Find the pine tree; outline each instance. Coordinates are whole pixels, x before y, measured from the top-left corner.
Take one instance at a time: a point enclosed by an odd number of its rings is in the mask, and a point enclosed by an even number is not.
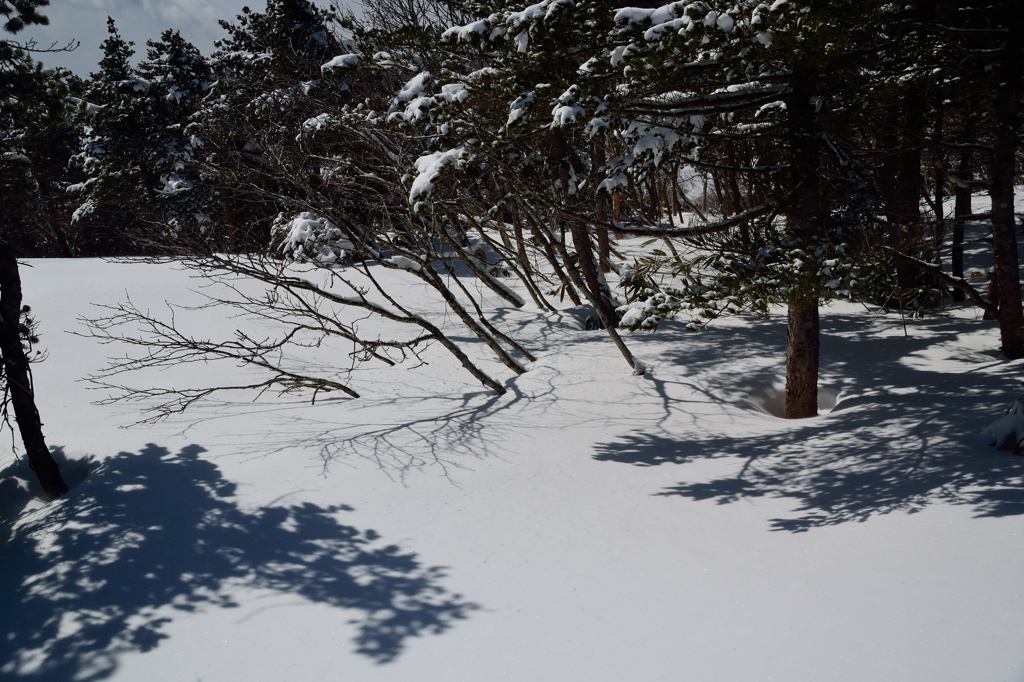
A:
[[[617,331],[616,302],[601,272],[609,266],[605,201],[599,191],[605,164],[593,162],[607,151],[593,137],[600,126],[588,126],[582,105],[600,106],[586,91],[587,72],[579,67],[606,50],[611,6],[604,2],[542,3],[525,8],[508,2],[474,7],[478,20],[445,31],[451,55],[429,74],[418,73],[403,87],[389,110],[389,120],[414,129],[433,141],[433,148],[415,164],[428,166],[430,157],[458,158],[462,173],[448,171],[433,191],[411,198],[436,220],[458,215],[471,200],[474,210],[497,217],[502,242],[490,245],[521,271],[530,294],[542,308],[548,305],[536,281],[544,278],[531,264],[534,248],[560,281],[556,291],[578,304],[585,299],[595,310],[594,326],[604,327],[629,364],[641,371]]]
[[[151,83],[138,74],[130,61],[134,53],[131,42],[121,37],[112,18],[107,17],[108,36],[101,45],[103,56],[99,63],[100,70],[90,76],[79,112],[83,132],[82,149],[75,160],[88,179],[76,187],[81,202],[72,219],[76,223],[88,218],[93,250],[109,254],[138,252],[138,239],[145,233],[145,226],[158,217],[158,190],[161,186],[157,164],[165,151],[157,100],[148,94]]]
[[[0,13],[5,19],[3,30],[11,34],[16,34],[29,25],[49,25],[48,17],[39,12],[39,8],[49,6],[49,0],[0,0]],[[9,44],[9,40],[4,42]]]
[[[336,85],[322,80],[321,65],[341,50],[329,26],[334,14],[321,10],[306,0],[268,0],[265,12],[254,12],[246,6],[235,22],[220,21],[229,36],[218,43],[210,61],[217,82],[196,117],[192,131],[204,144],[203,159],[216,159],[217,170],[211,173],[210,190],[219,206],[210,208],[217,218],[213,221],[226,228],[229,249],[260,247],[270,239],[270,225],[282,208],[278,203],[267,201],[276,184],[263,171],[266,150],[286,136],[293,138],[301,123],[314,114],[302,106],[310,96],[337,100],[341,94]],[[248,189],[257,188],[258,199]]]
[[[857,87],[864,60],[880,50],[879,25],[888,17],[876,3],[852,1],[839,3],[818,2],[761,4],[755,2],[674,4],[655,9],[628,8],[618,12],[620,42],[606,62],[622,75],[618,86],[606,95],[621,118],[632,119],[637,141],[627,167],[632,171],[647,149],[653,165],[681,157],[683,162],[756,177],[767,201],[720,222],[683,229],[647,230],[650,234],[704,235],[703,246],[713,248],[714,255],[687,261],[676,259],[676,273],[686,284],[680,289],[662,290],[650,279],[631,283],[637,299],[627,316],[633,327],[654,327],[661,316],[687,307],[704,319],[748,308],[765,315],[773,302],[788,306],[786,417],[797,418],[816,415],[819,335],[818,306],[849,286],[849,278],[840,274],[875,203],[875,196],[851,151],[847,123],[864,90]],[[757,164],[738,168],[732,163],[737,147],[748,147]]]
[[[149,83],[144,95],[148,102],[147,138],[152,141],[153,153],[150,162],[151,173],[157,180],[155,211],[161,220],[173,229],[199,221],[206,221],[212,198],[209,188],[203,183],[195,158],[202,147],[202,140],[189,132],[193,117],[202,106],[215,77],[208,62],[195,46],[183,39],[178,31],[166,30],[159,41],[148,41],[147,59],[138,66],[138,74]]]

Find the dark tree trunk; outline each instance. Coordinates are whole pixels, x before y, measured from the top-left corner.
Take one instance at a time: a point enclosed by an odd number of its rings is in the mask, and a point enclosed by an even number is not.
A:
[[[496,213],[496,221],[499,234],[502,244],[506,250],[511,251],[513,250],[513,246],[508,234],[506,227],[507,217],[510,212],[505,207],[499,207]]]
[[[617,324],[617,318],[609,289],[601,278],[591,243],[589,231],[584,223],[573,217],[567,217],[569,231],[572,235],[582,277],[583,293],[594,306],[603,326],[614,328]],[[551,150],[552,162],[556,165],[559,181],[567,204],[572,206],[578,202],[578,197],[571,186],[570,173],[572,161],[569,148],[561,132],[552,132],[551,137]],[[571,273],[573,263],[565,262],[565,268]],[[560,221],[563,236],[565,232],[565,221]],[[581,282],[573,282],[579,286]]]
[[[819,321],[818,302],[816,298],[808,297],[798,301],[791,301],[788,308],[787,349],[786,405],[786,418],[803,418],[817,415],[817,384],[819,364]]]
[[[593,294],[593,301],[603,327],[616,327],[618,318],[615,311],[615,306],[607,286],[601,278],[595,263],[595,259],[588,231],[585,225],[574,219],[570,228],[584,281],[588,290]]]
[[[607,273],[611,271],[610,260],[610,242],[608,229],[603,227],[598,227],[598,247],[601,258],[601,271]],[[598,203],[598,213],[607,216],[607,206],[602,207],[600,200]],[[602,197],[605,205],[607,202],[607,197]]]
[[[889,172],[895,171],[894,177],[890,177],[885,185],[891,188],[887,203],[887,216],[894,232],[894,236],[898,250],[917,256],[922,240],[920,205],[924,181],[921,171],[922,143],[922,133],[924,125],[925,101],[919,92],[910,91],[904,99],[902,115],[891,118],[896,146]],[[899,259],[896,264],[897,274],[897,283],[902,304],[908,291],[916,287],[917,270]]]
[[[607,193],[598,191],[595,198],[595,218],[599,224],[596,229],[597,233],[598,250],[600,255],[601,272],[610,272],[610,245],[608,228],[600,225],[609,221],[609,202]],[[606,153],[604,135],[597,136],[592,146],[593,167],[601,169],[597,172],[595,184],[599,184],[607,177],[604,168],[606,161]]]
[[[963,279],[964,273],[963,266],[964,246],[965,216],[971,214],[971,190],[969,186],[957,185],[954,193],[955,197],[954,220],[952,235],[951,266],[952,276]],[[958,178],[966,180],[972,177],[967,165],[967,156],[963,155],[960,162],[957,173]],[[959,302],[964,301],[966,297],[964,292],[955,288],[952,293],[954,301]]]
[[[661,205],[659,199],[658,185],[656,177],[652,176],[649,181],[648,214],[649,219],[655,223],[659,223],[661,219]]]
[[[1014,192],[1013,185],[1016,167],[1017,136],[1019,129],[1020,98],[1022,87],[1022,60],[1024,56],[1024,41],[1020,38],[1024,28],[1024,19],[1018,16],[1013,18],[1000,66],[1000,89],[995,98],[995,133],[991,168],[992,182],[990,190],[994,259],[993,279],[998,296],[999,320],[1003,352],[1011,359],[1024,357],[1024,313],[1021,302],[1021,292],[1015,219],[1013,207]]]
[[[728,170],[727,172],[731,214],[736,216],[743,211],[741,199],[741,195],[738,178],[740,173],[736,170]],[[725,141],[725,148],[729,165],[736,169],[739,165],[734,143],[730,140]],[[750,240],[748,223],[744,222],[740,227],[741,238],[744,243],[749,243]]]
[[[142,176],[146,194],[151,206],[147,209],[151,211],[155,209],[157,198],[155,191],[155,181],[150,170],[146,164],[141,164]]]
[[[30,468],[35,472],[47,497],[52,501],[69,490],[43,438],[41,420],[35,404],[28,359],[23,348],[19,328],[22,305],[22,292],[18,265],[13,251],[6,242],[0,241],[0,347],[11,403],[27,455]]]
[[[732,215],[736,215],[742,212],[743,208],[741,198],[741,193],[739,185],[739,172],[735,168],[739,167],[739,163],[735,147],[735,145],[732,140],[725,140],[724,147],[726,154],[726,161],[732,168],[725,171],[727,182],[729,206]],[[723,214],[726,213],[723,206]]]
[[[935,215],[934,238],[935,249],[940,249],[945,238],[944,188],[945,178],[945,154],[941,148],[936,148],[933,170],[934,189],[933,210]],[[932,136],[937,139],[943,139],[943,122],[944,112],[941,97],[935,108],[935,122]]]
[[[952,276],[963,279],[964,273],[963,269],[965,216],[972,214],[972,190],[967,182],[973,178],[971,167],[971,154],[962,151],[956,171],[954,197],[955,197],[954,220],[952,236],[951,264]],[[975,142],[974,138],[979,102],[977,96],[969,99],[968,109],[960,135],[959,141],[964,144]],[[959,303],[967,299],[965,293],[958,289],[953,289],[953,300]]]
[[[612,192],[612,223],[618,225],[621,221],[621,199],[619,191],[617,189]],[[623,238],[623,232],[615,231],[615,237],[618,241]]]
[[[717,201],[718,208],[723,217],[726,213],[726,205],[721,184],[719,180],[719,172],[713,171],[712,170],[711,175],[713,187]]]
[[[793,202],[786,213],[789,225],[799,239],[809,242],[813,237],[821,234],[820,213],[820,172],[819,165],[820,141],[815,122],[815,71],[808,65],[796,65],[786,108],[789,113],[790,167]],[[787,340],[786,418],[805,418],[817,415],[817,393],[819,342],[818,296],[813,290],[813,283],[808,282],[806,291],[794,290],[789,302]]]

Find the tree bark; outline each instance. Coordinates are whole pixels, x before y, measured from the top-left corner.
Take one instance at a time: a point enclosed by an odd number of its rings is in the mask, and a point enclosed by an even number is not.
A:
[[[44,439],[41,421],[35,402],[28,359],[23,348],[19,328],[22,305],[22,292],[17,260],[8,243],[0,239],[0,347],[11,403],[26,452],[30,468],[35,472],[45,494],[51,501],[69,491],[62,478],[57,464],[53,459]]]
[[[898,125],[896,160],[896,175],[888,212],[889,220],[894,229],[898,247],[902,252],[918,255],[922,235],[921,226],[920,201],[924,184],[924,178],[921,172],[922,142],[922,132],[924,125],[925,102],[920,92],[915,90],[908,93],[904,99],[902,120]],[[897,261],[897,283],[900,289],[901,305],[906,302],[906,293],[917,286],[916,271]]]
[[[816,129],[816,73],[810,65],[798,64],[794,68],[791,92],[787,102],[792,203],[787,212],[787,220],[796,237],[809,244],[812,238],[821,234],[820,211],[820,171],[819,167],[820,139]],[[790,295],[787,329],[786,418],[803,418],[817,416],[817,386],[819,362],[819,334],[818,297],[813,287],[813,272],[808,274],[807,290],[802,291],[798,288]]]
[[[933,211],[935,215],[934,239],[935,249],[940,249],[945,238],[944,185],[946,177],[945,168],[945,152],[940,148],[936,148],[934,152],[933,176],[934,186]],[[933,126],[933,138],[938,139],[943,139],[944,109],[941,96],[935,106],[935,122]]]
[[[801,300],[790,302],[788,309],[787,348],[786,405],[786,418],[802,418],[817,416],[817,384],[819,365],[820,331],[818,301],[816,297],[807,297]]]
[[[956,173],[954,194],[955,200],[951,255],[950,259],[952,275],[957,278],[963,279],[963,245],[966,220],[965,216],[972,214],[972,191],[970,185],[960,181],[973,180],[972,161],[970,153],[963,151],[960,155]],[[971,97],[968,104],[968,110],[964,117],[964,122],[959,138],[959,143],[966,144],[975,142],[975,132],[979,102],[977,97]],[[954,288],[953,297],[954,302],[963,302],[966,298],[964,292]]]
[[[594,305],[604,327],[617,327],[618,317],[615,311],[615,305],[611,298],[611,293],[599,274],[588,231],[585,225],[576,219],[571,219],[570,229],[586,287],[593,295]],[[567,268],[572,266],[567,264]]]
[[[999,322],[1003,352],[1011,359],[1024,357],[1024,313],[1021,302],[1021,291],[1015,218],[1013,207],[1014,192],[1013,185],[1016,167],[1017,136],[1019,129],[1020,98],[1022,87],[1022,68],[1021,61],[1024,57],[1024,41],[1020,38],[1024,28],[1024,18],[1013,17],[999,69],[1001,86],[995,98],[995,133],[991,168],[992,182],[990,189],[994,260],[993,280],[998,294]]]
[[[612,198],[612,223],[618,225],[621,221],[621,199],[619,191],[617,189],[613,191]],[[615,231],[615,237],[617,240],[621,240],[624,234],[620,231]]]
[[[610,271],[610,246],[608,228],[600,225],[609,221],[609,202],[607,192],[597,191],[595,198],[595,217],[598,225],[596,229],[601,271],[606,273]],[[606,163],[606,145],[603,133],[599,134],[592,144],[592,151],[593,165],[601,169],[596,175],[595,184],[599,185],[606,177],[606,173],[603,169]]]
[[[572,236],[582,275],[582,282],[573,281],[577,286],[582,288],[584,294],[595,307],[603,326],[616,326],[617,318],[610,292],[604,283],[596,262],[587,225],[573,217],[567,216],[558,222],[563,236],[562,247],[565,245],[564,237],[567,220],[569,231]],[[559,181],[565,201],[570,207],[578,203],[578,197],[570,179],[571,164],[570,149],[561,132],[554,130],[551,134],[551,151],[552,163],[556,165]],[[572,275],[573,263],[564,260],[564,267]]]
[[[954,220],[952,235],[951,266],[952,276],[963,279],[963,262],[964,250],[963,246],[965,227],[965,216],[971,214],[971,187],[957,185],[954,192],[955,199]],[[967,155],[962,154],[957,172],[958,178],[969,179],[971,175],[968,164]],[[954,302],[961,302],[965,300],[965,293],[955,288],[952,293]]]

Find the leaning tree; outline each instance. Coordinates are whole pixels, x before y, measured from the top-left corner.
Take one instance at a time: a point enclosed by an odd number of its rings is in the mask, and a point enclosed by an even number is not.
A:
[[[22,134],[27,120],[55,119],[62,106],[62,99],[47,98],[47,76],[23,46],[7,38],[0,40],[0,193],[3,197],[0,207],[0,355],[2,362],[0,369],[2,419],[9,427],[11,409],[21,435],[30,467],[36,474],[47,497],[54,499],[67,492],[68,488],[45,442],[36,405],[30,366],[31,345],[36,339],[29,307],[24,306],[17,253],[18,240],[25,231],[28,220],[38,208],[39,191],[26,145],[30,141]],[[4,25],[6,32],[15,33],[28,24],[46,24],[46,19],[38,10],[46,1],[17,2],[12,5],[1,0],[0,12],[7,20]]]

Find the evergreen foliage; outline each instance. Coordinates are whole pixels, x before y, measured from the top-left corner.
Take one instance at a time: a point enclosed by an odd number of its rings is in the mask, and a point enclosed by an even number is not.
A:
[[[155,114],[152,99],[146,95],[151,83],[138,75],[130,60],[134,54],[133,44],[120,36],[113,19],[107,18],[108,37],[101,45],[103,52],[99,71],[91,75],[78,111],[82,131],[81,150],[74,160],[88,179],[69,190],[80,198],[80,203],[72,217],[73,224],[85,221],[91,232],[90,238],[108,252],[119,253],[131,252],[139,231],[156,201],[155,159],[159,151],[159,141],[153,137],[151,127]],[[105,227],[112,223],[118,225],[120,234],[113,235]]]
[[[39,8],[49,6],[49,0],[0,0],[0,15],[4,17],[3,31],[15,35],[28,25],[46,25],[50,22],[47,17],[39,12]]]
[[[817,367],[817,307],[840,296],[924,314],[965,297],[999,321],[1007,355],[1024,354],[1024,331],[1012,204],[1024,79],[1023,28],[1011,3],[958,3],[924,0],[898,6],[871,0],[703,1],[627,8],[607,0],[541,0],[537,3],[369,0],[364,20],[300,0],[269,0],[264,11],[242,10],[209,60],[172,30],[148,45],[147,60],[133,68],[132,50],[111,21],[99,69],[86,84],[78,109],[82,151],[63,181],[79,204],[67,233],[95,251],[165,253],[206,257],[219,251],[343,271],[356,261],[406,269],[431,282],[428,270],[452,272],[458,262],[504,300],[518,302],[501,278],[517,277],[539,308],[552,308],[553,296],[589,305],[631,366],[642,372],[616,328],[655,329],[665,318],[683,316],[695,331],[722,315],[749,312],[765,316],[781,305],[788,307],[791,416],[813,415]],[[963,269],[964,225],[983,217],[993,222],[993,266],[987,293]],[[627,266],[613,257],[616,233],[651,237],[645,255]],[[970,197],[988,189],[993,207],[987,216],[971,215]],[[48,76],[51,89],[77,87],[65,76]],[[603,274],[617,269],[622,285],[613,291]],[[944,200],[956,195],[956,215],[945,216]],[[481,327],[497,348],[508,343]]]

